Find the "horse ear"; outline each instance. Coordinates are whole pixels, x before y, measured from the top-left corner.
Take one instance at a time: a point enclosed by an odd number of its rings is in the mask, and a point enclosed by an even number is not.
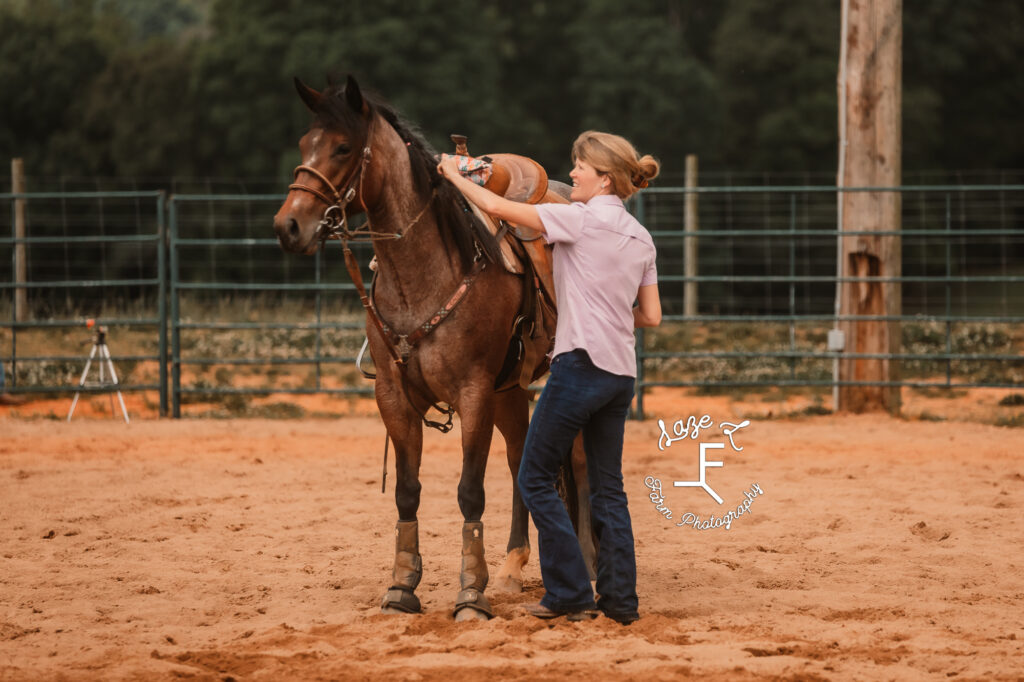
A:
[[[294,77],[294,83],[297,91],[300,97],[308,108],[315,113],[319,110],[322,97],[321,93],[304,84],[298,77]]]
[[[353,110],[365,115],[368,110],[368,106],[362,94],[356,81],[350,74],[347,79],[345,90],[346,101]]]

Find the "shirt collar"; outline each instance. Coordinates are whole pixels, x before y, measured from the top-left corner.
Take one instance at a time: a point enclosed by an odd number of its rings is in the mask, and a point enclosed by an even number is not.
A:
[[[591,198],[587,203],[588,206],[624,206],[622,201],[616,194],[600,194]]]

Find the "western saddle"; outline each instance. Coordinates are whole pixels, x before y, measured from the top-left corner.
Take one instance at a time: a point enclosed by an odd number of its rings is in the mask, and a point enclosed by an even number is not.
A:
[[[523,303],[513,325],[513,335],[506,359],[495,385],[496,390],[503,390],[518,385],[525,389],[548,370],[546,355],[553,347],[557,311],[552,269],[552,249],[535,230],[499,221],[481,211],[471,202],[467,202],[476,215],[499,240],[505,270],[523,277]],[[483,187],[509,200],[532,204],[545,203],[569,203],[570,186],[550,179],[540,163],[524,156],[501,153],[478,157],[491,164],[491,175]],[[466,136],[452,135],[456,155],[469,156]]]

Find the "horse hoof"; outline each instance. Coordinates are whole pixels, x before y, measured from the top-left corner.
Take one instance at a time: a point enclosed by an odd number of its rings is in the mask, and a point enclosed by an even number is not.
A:
[[[409,615],[410,612],[398,609],[399,608],[384,606],[380,608],[382,614],[388,614]]]
[[[457,622],[476,621],[486,621],[490,619],[489,616],[472,608],[463,608],[455,613],[455,619]]]
[[[521,593],[523,590],[523,581],[509,576],[499,576],[495,582],[495,589],[503,592],[512,593]]]
[[[381,605],[382,613],[391,614],[399,613],[406,614],[411,614],[420,613],[421,607],[419,600],[412,591],[398,588],[392,588],[385,595]]]
[[[454,612],[455,621],[478,620],[488,620],[494,616],[493,611],[485,595],[477,589],[472,588],[468,588],[459,592]]]

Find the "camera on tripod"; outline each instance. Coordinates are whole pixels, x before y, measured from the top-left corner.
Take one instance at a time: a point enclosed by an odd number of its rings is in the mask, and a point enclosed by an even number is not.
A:
[[[117,396],[125,422],[130,423],[126,407],[120,389],[116,388],[119,384],[117,376],[106,341],[108,329],[106,325],[97,325],[95,319],[89,318],[86,322],[87,329],[94,330],[93,345],[79,382],[79,388],[92,388],[115,387]],[[93,359],[99,353],[98,362],[99,382],[90,382],[86,381]],[[75,393],[67,418],[67,422],[71,420],[80,395],[80,391]],[[111,395],[111,410],[114,414],[113,394]]]
[[[86,327],[91,330],[95,328],[93,345],[100,345],[106,343],[106,336],[108,329],[106,325],[97,325],[95,319],[89,318],[86,322]]]

